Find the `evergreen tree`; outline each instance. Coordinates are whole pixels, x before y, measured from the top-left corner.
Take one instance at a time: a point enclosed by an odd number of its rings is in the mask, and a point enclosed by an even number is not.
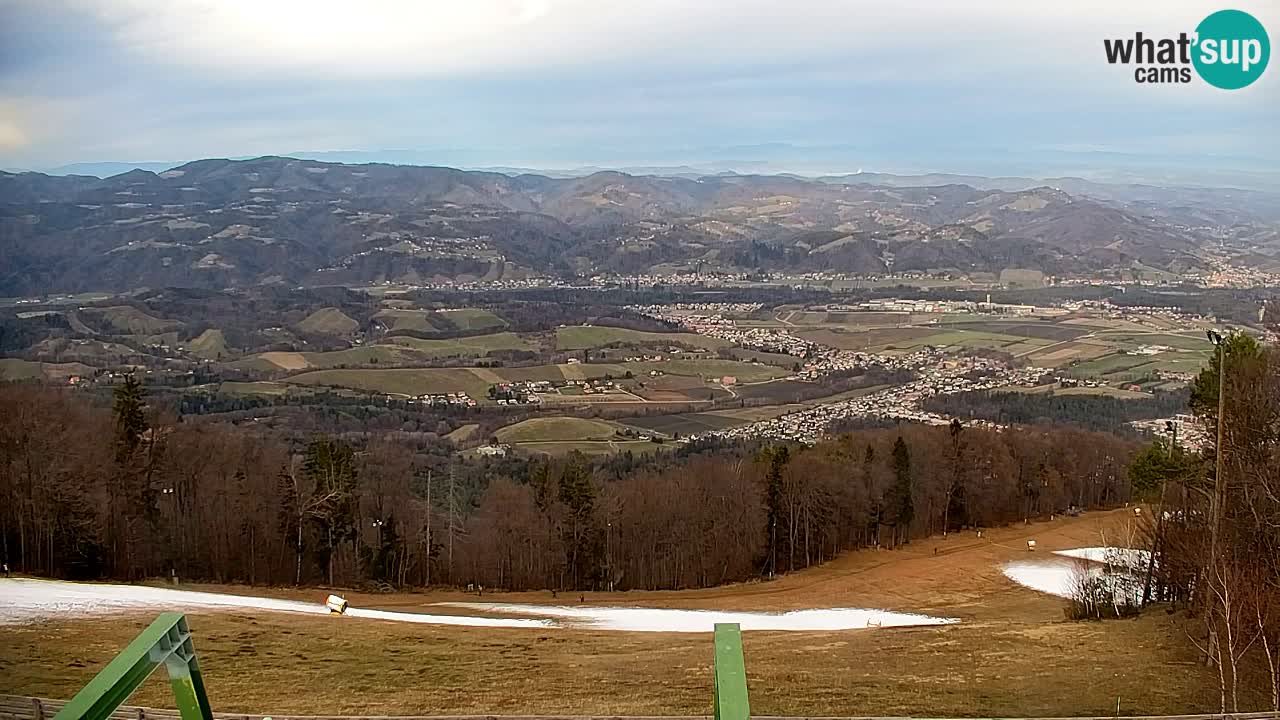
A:
[[[783,470],[790,460],[790,450],[786,445],[765,447],[760,453],[760,460],[768,464],[765,481],[766,519],[767,546],[769,550],[768,564],[771,574],[777,574],[778,537],[786,537],[786,516],[782,509],[783,479]]]
[[[596,529],[594,519],[596,489],[584,467],[584,460],[580,453],[574,452],[570,456],[559,478],[558,499],[565,509],[566,516],[562,534],[573,588],[581,587],[586,569],[599,566],[595,563]]]
[[[139,448],[148,429],[146,415],[145,392],[141,383],[133,373],[126,375],[123,383],[117,387],[114,393],[113,412],[115,419],[116,445],[116,457],[119,464],[125,464]]]
[[[914,517],[914,508],[912,492],[913,488],[913,481],[911,467],[910,451],[903,438],[898,436],[892,450],[892,460],[894,477],[893,500],[894,524],[902,533],[905,540],[907,530]]]
[[[535,504],[544,515],[549,514],[553,500],[555,487],[551,475],[549,463],[542,462],[530,472],[530,484],[534,492]]]
[[[356,494],[357,480],[352,448],[334,440],[318,439],[308,445],[304,461],[304,474],[314,487],[310,513],[326,542],[320,558],[325,568],[329,583],[333,584],[333,555],[336,547],[342,542],[355,537],[357,508]]]

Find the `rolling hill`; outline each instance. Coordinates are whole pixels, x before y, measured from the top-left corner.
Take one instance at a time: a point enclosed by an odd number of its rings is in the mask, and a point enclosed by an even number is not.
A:
[[[1225,234],[1265,254],[1275,249],[1270,215],[1240,212],[1252,230],[1224,231],[1224,210],[1213,210],[1214,193],[1136,194],[1105,198],[1044,186],[990,183],[985,189],[959,183],[918,186],[877,185],[875,176],[815,180],[788,176],[639,176],[607,171],[570,179],[380,164],[349,165],[266,156],[251,160],[201,160],[156,173],[138,169],[107,178],[0,172],[0,295],[164,287],[223,288],[276,284],[305,285],[491,280],[529,275],[640,271],[693,265],[726,270],[822,270],[863,273],[897,270],[995,271],[1026,267],[1058,275],[1105,268],[1152,267],[1176,272],[1203,266],[1202,249]],[[1266,205],[1254,192],[1247,207]]]

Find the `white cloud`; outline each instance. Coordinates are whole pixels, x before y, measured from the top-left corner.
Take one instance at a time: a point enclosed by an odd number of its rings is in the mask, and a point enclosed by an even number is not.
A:
[[[29,143],[29,139],[24,131],[17,125],[7,121],[0,119],[0,151],[14,151],[22,149]]]
[[[982,3],[942,2],[938,0],[799,0],[787,4],[770,0],[641,0],[633,3],[610,0],[110,0],[81,0],[83,6],[97,14],[113,31],[119,42],[160,62],[253,72],[323,72],[346,76],[444,75],[505,69],[563,65],[591,66],[606,61],[670,62],[789,61],[826,52],[846,53],[861,48],[903,52],[879,56],[884,63],[910,63],[911,47],[948,46],[984,56],[1005,51],[1046,53],[1069,44],[1074,29],[1095,46],[1099,30],[1190,28],[1206,13],[1203,3],[1192,0],[1081,0],[1069,3],[1028,0],[992,0]]]

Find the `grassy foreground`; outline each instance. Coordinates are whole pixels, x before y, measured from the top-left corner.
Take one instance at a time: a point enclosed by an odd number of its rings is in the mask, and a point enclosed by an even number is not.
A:
[[[1125,513],[1110,513],[992,531],[981,541],[968,534],[918,542],[903,550],[854,552],[822,567],[769,582],[689,592],[587,594],[587,603],[700,608],[783,610],[804,607],[879,607],[960,617],[958,625],[835,632],[748,632],[743,636],[753,712],[760,715],[999,716],[1109,715],[1126,715],[1210,712],[1216,707],[1216,679],[1194,658],[1179,626],[1183,618],[1157,609],[1135,620],[1074,624],[1062,620],[1061,601],[1014,585],[998,569],[1003,561],[1026,558],[1025,538],[1035,537],[1043,550],[1097,544],[1100,529],[1115,531]],[[581,630],[452,628],[357,619],[236,611],[189,614],[210,697],[216,711],[306,714],[710,714],[712,638],[710,634],[617,633]],[[145,614],[0,628],[0,692],[69,698],[153,617]],[[425,594],[349,595],[353,606],[426,610],[429,603],[463,598],[457,593],[435,591]],[[165,682],[155,677],[129,702],[165,708],[173,704]],[[495,601],[552,602],[547,593],[493,595]],[[280,590],[272,594],[319,599],[321,590]]]

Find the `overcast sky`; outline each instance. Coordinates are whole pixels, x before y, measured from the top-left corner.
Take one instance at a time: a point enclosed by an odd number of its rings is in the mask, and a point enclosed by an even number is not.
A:
[[[0,0],[0,167],[47,168],[73,162],[178,160],[344,150],[381,151],[386,158],[471,166],[571,167],[765,162],[767,168],[811,172],[870,170],[1038,174],[1130,172],[1153,174],[1215,170],[1267,171],[1280,165],[1280,67],[1243,91],[1222,91],[1203,85],[1138,86],[1130,69],[1105,64],[1102,38],[1191,32],[1204,16],[1228,5],[1180,0],[889,0],[418,0]],[[1233,1],[1229,6],[1252,12],[1277,37],[1280,1]]]

